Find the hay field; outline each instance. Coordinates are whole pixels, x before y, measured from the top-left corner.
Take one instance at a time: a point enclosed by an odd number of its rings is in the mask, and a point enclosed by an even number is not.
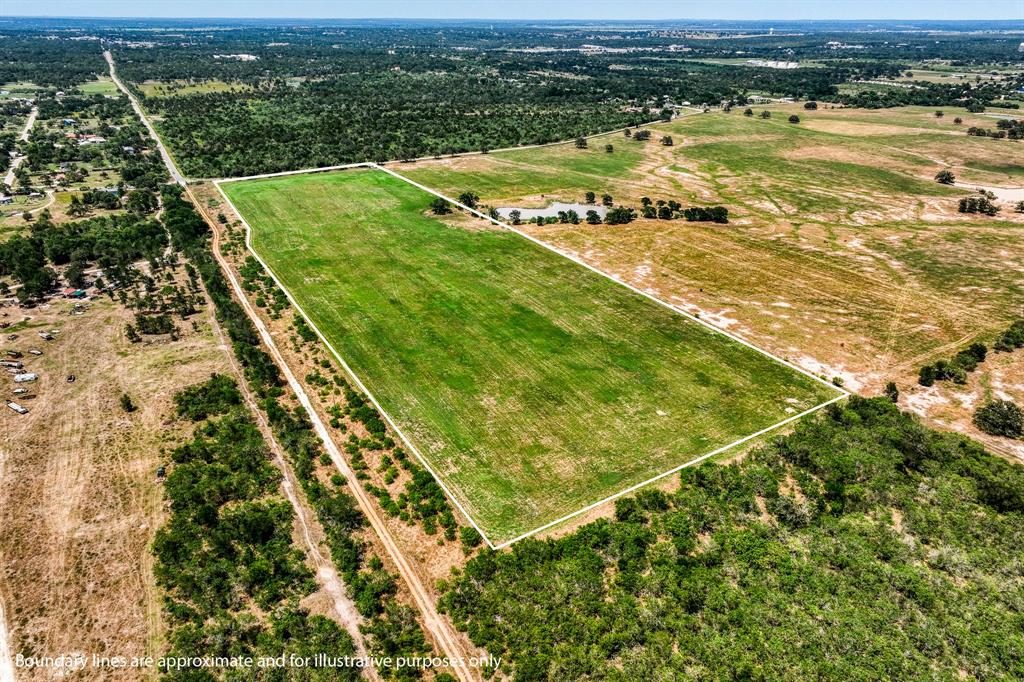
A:
[[[225,183],[221,187],[252,228],[252,245],[493,542],[503,542],[839,395],[834,389],[672,311],[515,234],[478,221],[443,222],[428,215],[429,194],[380,171],[358,170]]]

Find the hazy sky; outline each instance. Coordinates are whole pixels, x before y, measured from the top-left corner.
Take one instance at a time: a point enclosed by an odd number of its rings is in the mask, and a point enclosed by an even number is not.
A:
[[[742,19],[1016,19],[1024,21],[1024,0],[159,0],[0,0],[0,16],[185,17],[354,18],[474,18],[497,19]]]

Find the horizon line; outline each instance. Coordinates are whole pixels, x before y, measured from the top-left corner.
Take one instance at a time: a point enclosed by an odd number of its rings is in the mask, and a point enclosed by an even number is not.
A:
[[[299,21],[390,21],[467,22],[474,21],[494,23],[559,22],[586,23],[625,23],[630,24],[688,22],[706,23],[711,22],[758,23],[774,22],[778,24],[797,23],[895,23],[914,22],[943,23],[973,23],[1018,22],[1024,32],[1024,19],[1012,17],[949,19],[911,18],[876,18],[872,19],[850,18],[790,18],[784,19],[762,18],[629,18],[574,18],[570,17],[526,18],[446,17],[395,17],[381,16],[373,17],[351,16],[291,16],[287,17],[243,15],[205,16],[120,15],[28,14],[7,14],[0,17],[0,21],[24,19],[87,19],[110,20],[180,20],[214,21],[233,20]]]

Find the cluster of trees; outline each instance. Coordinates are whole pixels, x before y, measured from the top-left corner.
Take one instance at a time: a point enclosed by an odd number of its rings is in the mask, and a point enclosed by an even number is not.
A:
[[[591,133],[643,123],[672,112],[661,108],[665,98],[713,103],[744,99],[750,89],[797,97],[832,97],[836,84],[880,67],[856,63],[791,72],[629,56],[636,69],[616,70],[612,58],[568,52],[537,54],[501,51],[450,51],[456,44],[437,45],[436,36],[418,29],[403,31],[400,41],[409,48],[396,50],[382,42],[390,33],[383,28],[379,35],[333,34],[329,46],[319,34],[269,50],[263,42],[221,44],[231,33],[205,37],[207,45],[131,51],[123,60],[122,74],[137,83],[151,79],[227,80],[233,87],[147,98],[146,107],[162,117],[161,131],[172,144],[187,173],[198,176],[244,174],[359,160],[403,159],[575,138],[582,147]],[[210,58],[212,53],[241,49],[259,58],[245,63]],[[461,36],[469,44],[490,43],[476,34]],[[239,38],[266,40],[266,33],[244,33]],[[649,130],[628,133],[638,140],[651,139]],[[546,35],[542,39],[561,43],[565,38]],[[343,137],[331,133],[340,129],[350,132]]]
[[[919,371],[918,383],[923,386],[932,386],[937,381],[950,380],[958,384],[965,384],[968,373],[974,371],[979,363],[984,362],[988,352],[987,345],[976,341],[966,349],[959,351],[951,360],[939,360],[933,364],[922,366]]]
[[[644,196],[641,201],[643,207],[641,212],[645,218],[656,218],[666,220],[682,217],[691,222],[713,222],[723,224],[728,223],[728,209],[722,206],[704,207],[689,207],[683,208],[680,203],[673,200],[666,201],[662,200],[652,201]]]
[[[185,173],[194,176],[240,175],[367,160],[380,161],[446,155],[522,144],[545,143],[638,123],[646,119],[640,112],[628,112],[613,103],[584,101],[577,93],[554,94],[543,89],[533,90],[496,79],[480,79],[465,73],[404,74],[388,71],[338,75],[322,81],[309,81],[297,88],[192,94],[146,100],[147,109],[160,115],[160,134],[172,145]],[[337,135],[336,130],[347,130],[347,135]]]
[[[966,197],[959,200],[958,205],[959,212],[973,214],[978,213],[990,216],[996,215],[1000,209],[988,196],[979,196],[977,197]]]
[[[121,200],[116,192],[100,190],[88,190],[79,194],[72,194],[68,209],[68,214],[74,217],[80,217],[89,213],[93,208],[113,210],[121,207]],[[139,206],[148,206],[150,202],[145,202]],[[149,192],[149,196],[154,196]]]
[[[624,206],[615,206],[608,210],[604,218],[604,223],[610,225],[618,225],[630,223],[636,218],[636,211],[632,208]]]
[[[1024,579],[1018,544],[1024,528],[1024,469],[996,457],[963,436],[929,430],[886,398],[851,398],[799,423],[792,434],[777,437],[742,461],[731,465],[706,464],[681,471],[679,489],[669,493],[649,489],[617,502],[614,520],[600,520],[558,539],[519,541],[507,551],[479,553],[443,585],[442,606],[474,642],[503,657],[503,669],[516,679],[675,679],[683,669],[690,676],[729,679],[914,679],[938,676],[1014,677],[1023,636],[1019,627],[1016,591],[989,589]],[[982,629],[962,627],[964,622],[985,622]]]
[[[641,197],[641,215],[645,218],[653,219],[670,220],[682,217],[691,222],[698,221],[705,222],[728,223],[728,209],[722,206],[706,207],[684,207],[678,202],[674,200],[653,200],[648,197]]]
[[[455,541],[457,536],[458,525],[448,500],[443,491],[429,471],[413,463],[402,448],[394,448],[390,453],[382,457],[381,468],[385,475],[385,483],[391,483],[397,476],[397,472],[394,468],[394,462],[410,473],[411,477],[397,497],[393,498],[387,488],[374,485],[367,481],[363,486],[377,498],[385,512],[390,516],[397,517],[407,523],[422,523],[425,533],[432,536],[437,534],[439,525],[443,532],[444,541]]]
[[[839,97],[837,85],[853,79],[900,75],[904,65],[867,58],[830,60],[816,68],[781,70],[714,64],[654,54],[582,54],[575,48],[588,36],[572,29],[561,33],[512,25],[484,32],[446,26],[443,44],[435,30],[422,27],[380,27],[376,33],[358,27],[327,33],[293,26],[286,46],[271,29],[232,27],[203,36],[188,46],[162,43],[146,49],[117,50],[123,76],[135,83],[156,79],[166,83],[165,90],[145,99],[145,107],[162,117],[160,126],[187,174],[198,176],[237,175],[364,160],[404,159],[574,138],[584,145],[589,134],[672,116],[664,101],[714,103],[745,100],[749,91],[815,100]],[[964,97],[965,90],[981,104],[994,100],[1006,89],[995,83],[983,83],[864,95],[869,106],[892,106],[909,103],[947,104]],[[635,47],[648,42],[668,48],[652,36],[632,36],[628,42],[609,35],[601,44]],[[778,44],[749,46],[749,55],[791,59]],[[571,49],[537,54],[504,49],[522,43]],[[692,53],[719,56],[720,47],[692,40]],[[252,53],[256,61],[216,59],[213,54]],[[800,53],[820,53],[822,36],[814,35],[815,46],[799,45]],[[187,90],[183,87],[217,80],[218,87]],[[641,140],[650,138],[650,131],[638,131]],[[619,69],[624,58],[631,68]]]
[[[914,88],[865,89],[853,92],[842,92],[831,99],[847,106],[872,109],[902,106],[938,106],[963,107],[973,113],[980,113],[990,106],[997,106],[1007,108],[1020,108],[1015,102],[1000,99],[1005,95],[1013,94],[1009,83],[1004,84],[996,81],[987,81],[983,83],[946,84],[923,82],[916,82]]]
[[[105,73],[108,68],[96,43],[91,40],[73,40],[71,35],[62,37],[53,35],[53,31],[34,31],[14,30],[4,32],[2,40],[4,47],[4,58],[0,63],[0,80],[1,84],[24,82],[33,83],[53,92],[70,89],[84,82],[94,79],[96,74]]]
[[[43,211],[25,235],[15,235],[0,244],[0,275],[10,275],[19,286],[16,293],[21,302],[37,301],[53,291],[60,281],[54,266],[66,266],[65,279],[71,286],[82,286],[85,282],[84,273],[88,266],[94,264],[102,268],[107,283],[123,289],[139,282],[146,290],[157,289],[153,276],[144,276],[133,266],[136,260],[149,260],[153,270],[159,270],[167,244],[167,235],[159,221],[135,214],[102,217],[56,225],[47,211]]]
[[[249,254],[244,263],[239,269],[242,280],[242,288],[248,292],[256,294],[254,302],[257,307],[267,309],[269,316],[273,319],[279,319],[283,311],[290,305],[287,296],[284,292],[263,269],[257,260]],[[315,332],[308,326],[302,317],[298,316],[296,320],[296,326],[303,339],[316,338]]]
[[[630,223],[639,216],[650,219],[671,220],[681,218],[691,222],[700,221],[724,224],[728,223],[728,209],[722,206],[706,207],[683,207],[678,201],[661,199],[654,201],[647,197],[641,199],[642,206],[639,213],[635,209],[624,206],[614,206],[611,195],[605,194],[601,202],[609,208],[603,220],[596,210],[587,210],[584,220],[589,224],[600,224],[617,225]],[[566,211],[558,211],[556,216],[543,217],[538,216],[528,221],[539,225],[559,223],[568,224],[579,224],[582,220],[576,211],[571,209]],[[510,224],[517,225],[522,223],[520,212],[514,209],[510,214]],[[585,196],[586,203],[591,204],[595,203],[596,197],[595,192],[587,192]],[[445,212],[450,212],[450,208],[444,200],[438,200],[434,203],[443,202]],[[438,213],[438,206],[433,206],[434,213]]]
[[[993,131],[985,128],[974,126],[968,128],[967,134],[971,136],[988,137],[999,139],[1006,139],[1017,140],[1024,139],[1024,119],[1019,120],[1013,119],[1000,119],[997,123],[997,129]]]
[[[683,215],[687,221],[699,221],[720,223],[721,224],[728,223],[728,209],[721,206],[714,206],[712,207],[689,207],[683,210]]]
[[[973,423],[982,431],[991,435],[1013,438],[1019,438],[1024,437],[1024,412],[1014,402],[1006,400],[994,400],[988,402],[976,410],[973,416]]]

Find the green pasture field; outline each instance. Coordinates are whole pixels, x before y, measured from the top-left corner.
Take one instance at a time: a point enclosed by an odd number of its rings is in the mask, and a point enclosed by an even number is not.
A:
[[[617,203],[638,208],[642,197],[677,200],[685,205],[723,205],[729,209],[730,226],[639,219],[627,226],[549,225],[522,229],[634,284],[734,321],[733,331],[786,359],[851,379],[850,388],[876,391],[887,381],[912,377],[920,366],[973,337],[987,339],[1020,311],[1020,218],[1007,204],[996,218],[957,214],[957,201],[970,191],[937,183],[934,174],[948,165],[962,182],[1008,186],[1021,184],[1021,142],[967,136],[969,126],[996,127],[995,118],[952,107],[910,107],[876,110],[821,107],[812,111],[800,104],[751,107],[756,115],[747,118],[741,110],[691,115],[649,126],[652,139],[644,144],[617,134],[608,137],[618,159],[605,159],[596,139],[583,151],[571,144],[403,165],[402,174],[450,196],[474,190],[486,205],[531,207],[557,201],[582,201],[584,191],[609,192]],[[669,133],[675,145],[661,146],[658,139]],[[800,123],[788,123],[790,114],[799,115]]]
[[[230,83],[219,80],[212,79],[200,81],[177,80],[165,81],[145,81],[136,85],[145,97],[168,97],[182,95],[214,93],[235,90],[248,90],[253,89],[249,85],[237,83]]]
[[[251,245],[491,541],[498,545],[841,395],[840,391],[681,315],[515,233],[467,219],[446,222],[429,215],[430,194],[380,170],[350,170],[223,183],[221,187],[251,228]]]
[[[470,157],[460,160],[472,166],[457,172],[441,165],[421,164],[406,167],[401,170],[414,176],[417,181],[434,188],[442,188],[457,195],[462,190],[452,183],[452,178],[496,204],[504,197],[531,197],[521,205],[546,205],[543,195],[569,196],[581,200],[586,190],[601,193],[615,189],[620,178],[632,176],[635,168],[644,158],[644,144],[616,134],[590,138],[587,149],[576,149],[573,142],[536,148],[508,150],[483,157]],[[494,168],[475,171],[472,164],[495,164]],[[605,152],[606,144],[613,144],[613,153]],[[637,182],[643,177],[636,174]]]
[[[101,94],[102,95],[118,95],[119,91],[117,87],[109,77],[102,76],[96,80],[84,83],[78,86],[78,90],[85,95]]]

